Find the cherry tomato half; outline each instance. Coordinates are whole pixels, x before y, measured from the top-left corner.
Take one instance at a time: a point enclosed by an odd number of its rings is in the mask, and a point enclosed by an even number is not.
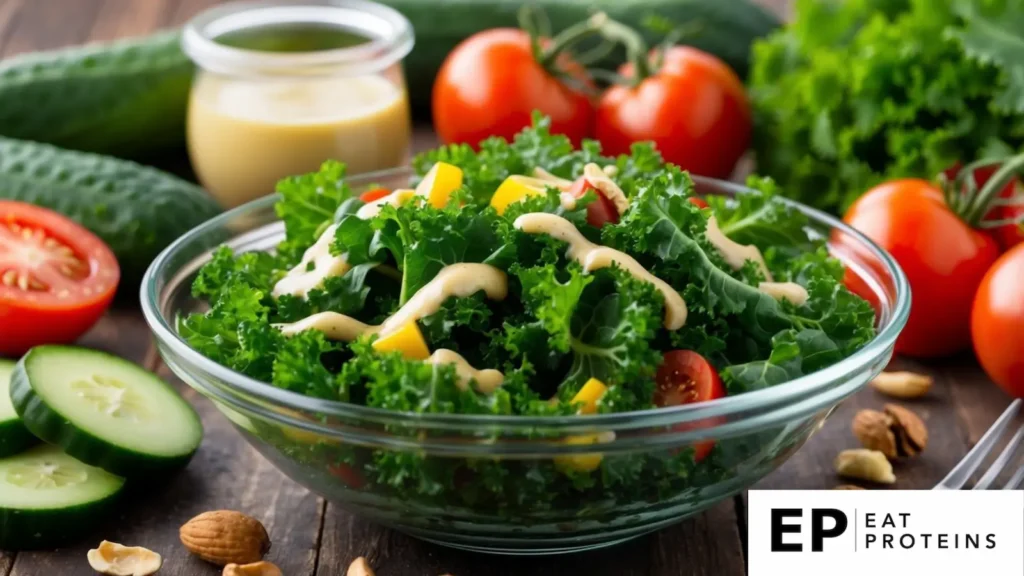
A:
[[[1016,397],[1024,397],[1024,245],[1018,245],[1001,256],[991,267],[982,279],[974,301],[971,319],[971,332],[975,353],[988,375],[1007,392]]]
[[[72,342],[91,328],[111,303],[120,279],[120,270],[114,255],[99,238],[69,219],[52,211],[22,202],[0,201],[0,327],[0,354],[16,356],[39,344]]]
[[[665,353],[656,376],[656,387],[653,402],[660,407],[664,407],[709,401],[725,396],[724,387],[718,374],[708,361],[698,353],[688,350],[675,350]],[[714,440],[710,440],[694,444],[694,460],[699,461],[705,458],[714,447]],[[708,423],[695,422],[677,425],[676,429],[682,431],[696,428]]]
[[[903,179],[884,183],[867,192],[852,205],[843,220],[865,234],[893,256],[907,275],[912,291],[912,303],[909,319],[895,346],[897,352],[912,356],[925,357],[943,356],[966,348],[970,343],[970,317],[974,294],[987,270],[996,259],[1000,250],[990,235],[971,228],[947,207],[939,190],[928,181],[917,179]]]
[[[543,67],[535,58],[528,33],[518,29],[500,28],[480,32],[463,41],[448,55],[436,77],[432,95],[433,120],[440,139],[445,143],[466,143],[474,147],[489,136],[499,136],[511,141],[518,132],[531,124],[531,115],[536,110],[551,118],[551,132],[567,135],[576,146],[590,133],[593,110],[589,99],[585,94],[570,87]],[[556,62],[560,69],[568,71],[584,85],[590,84],[579,66],[562,53]]]
[[[614,224],[619,221],[619,214],[617,208],[613,202],[608,198],[596,187],[583,176],[574,181],[572,186],[568,192],[577,198],[582,198],[588,191],[592,191],[597,195],[597,200],[587,205],[587,222],[592,226],[599,228],[610,222]]]
[[[360,200],[365,203],[369,203],[389,195],[391,191],[384,188],[375,188],[363,192],[359,197]]]
[[[629,154],[632,142],[652,141],[666,160],[696,174],[719,178],[729,178],[736,163],[748,147],[752,128],[751,114],[742,82],[726,64],[714,56],[691,47],[677,46],[666,50],[661,68],[635,86],[618,85],[608,88],[597,105],[595,135],[608,155]],[[634,77],[635,66],[628,64],[620,69],[620,75],[627,78]]]

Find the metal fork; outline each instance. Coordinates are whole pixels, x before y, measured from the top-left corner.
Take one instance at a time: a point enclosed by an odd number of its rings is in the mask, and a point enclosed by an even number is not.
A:
[[[1011,403],[1011,404],[983,436],[976,445],[963,459],[934,489],[939,490],[958,490],[963,488],[985,460],[987,456],[993,452],[998,442],[1010,428],[1018,416],[1024,412],[1024,403],[1020,398]],[[1024,440],[1024,425],[1018,425],[1015,433],[1000,454],[973,487],[974,491],[988,489],[995,481],[1003,470],[1014,461],[1018,448]],[[1010,479],[1001,489],[1012,490],[1018,488],[1024,480],[1024,462],[1018,467]]]

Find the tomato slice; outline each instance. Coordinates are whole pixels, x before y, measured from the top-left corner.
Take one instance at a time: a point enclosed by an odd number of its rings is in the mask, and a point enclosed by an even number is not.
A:
[[[654,403],[660,407],[676,406],[686,404],[704,402],[724,397],[726,392],[717,372],[705,358],[696,352],[688,350],[674,350],[666,353],[656,375],[657,384],[654,395]],[[694,444],[694,460],[699,462],[709,454],[714,446],[713,439]],[[677,425],[674,429],[682,431],[711,426],[713,422],[703,421]]]
[[[99,238],[69,219],[52,211],[22,202],[0,201],[0,327],[0,354],[16,356],[39,344],[72,342],[87,331],[105,311],[113,298],[120,279],[120,269],[112,252]]]
[[[620,220],[618,210],[614,203],[608,198],[596,187],[584,177],[579,177],[573,184],[568,192],[577,198],[581,198],[589,191],[593,191],[597,196],[597,201],[590,203],[587,207],[587,220],[590,225],[599,228],[608,223],[616,223]]]
[[[384,188],[375,188],[363,192],[358,198],[365,203],[369,203],[389,195],[391,191]]]
[[[355,468],[345,463],[338,463],[328,467],[328,472],[343,482],[347,487],[357,490],[362,489],[365,485],[366,481],[362,473]]]
[[[704,199],[697,197],[691,197],[687,200],[691,203],[701,209],[707,208],[710,205]]]

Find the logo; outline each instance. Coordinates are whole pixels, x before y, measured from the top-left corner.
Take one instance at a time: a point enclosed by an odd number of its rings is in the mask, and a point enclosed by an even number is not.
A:
[[[748,503],[748,567],[750,576],[786,575],[875,576],[915,574],[962,576],[973,574],[992,576],[1024,576],[1024,491],[750,491]]]

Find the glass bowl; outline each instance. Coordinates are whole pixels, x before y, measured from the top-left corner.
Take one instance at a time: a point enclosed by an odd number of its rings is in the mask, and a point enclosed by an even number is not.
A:
[[[798,450],[839,402],[856,392],[885,367],[909,312],[910,294],[906,278],[893,259],[863,236],[827,214],[793,203],[811,219],[810,232],[825,237],[876,309],[878,335],[859,352],[823,370],[774,387],[695,405],[624,413],[559,417],[484,416],[403,413],[308,397],[249,378],[220,365],[190,348],[175,330],[177,316],[205,309],[190,293],[191,282],[214,248],[225,243],[237,251],[270,250],[283,238],[283,227],[273,211],[276,196],[267,196],[214,218],[177,240],[152,263],[141,286],[141,304],[164,360],[178,377],[213,401],[248,441],[285,474],[307,488],[355,514],[430,541],[470,550],[514,554],[544,554],[574,551],[612,544],[664,527],[699,512],[753,485]],[[390,188],[407,187],[412,171],[399,169],[349,179],[356,188],[374,183]],[[698,193],[732,195],[744,192],[743,186],[695,177]],[[698,463],[686,447],[713,441],[714,449]],[[409,473],[380,475],[403,467]]]

